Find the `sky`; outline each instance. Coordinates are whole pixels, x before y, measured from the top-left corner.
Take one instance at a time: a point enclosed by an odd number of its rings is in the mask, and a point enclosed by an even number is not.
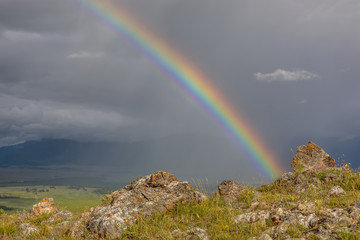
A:
[[[333,137],[341,139],[352,139],[360,136],[360,67],[360,30],[358,26],[360,19],[360,2],[356,0],[240,0],[135,0],[115,1],[119,8],[124,9],[152,32],[182,54],[210,77],[212,82],[243,117],[247,119],[267,147],[280,157],[283,145],[297,137]],[[228,135],[211,117],[141,52],[110,27],[83,7],[80,0],[1,0],[0,8],[0,147],[45,138],[69,139],[79,141],[123,141],[127,142],[148,140],[171,136],[191,136],[195,135],[221,139],[224,145],[232,144]],[[216,141],[219,151],[229,151]],[[240,153],[233,149],[228,155],[235,156]],[[289,163],[288,159],[279,162]]]

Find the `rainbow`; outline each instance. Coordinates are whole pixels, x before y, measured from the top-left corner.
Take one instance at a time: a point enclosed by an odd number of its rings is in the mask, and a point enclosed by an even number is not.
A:
[[[276,178],[283,172],[277,161],[277,159],[267,148],[262,142],[249,123],[242,117],[235,110],[226,100],[219,90],[213,85],[211,80],[193,64],[156,35],[147,29],[135,19],[124,9],[115,4],[110,0],[79,0],[81,4],[98,18],[123,36],[126,40],[130,42],[144,54],[188,94],[193,99],[199,104],[233,137],[238,144],[260,169],[265,176],[271,178]]]

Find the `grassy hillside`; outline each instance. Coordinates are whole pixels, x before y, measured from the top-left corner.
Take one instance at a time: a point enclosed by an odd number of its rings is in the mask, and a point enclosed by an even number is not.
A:
[[[360,196],[360,173],[354,172],[348,167],[314,172],[310,171],[294,173],[291,178],[281,178],[270,184],[263,185],[259,187],[249,186],[244,186],[241,195],[233,202],[226,202],[220,195],[208,194],[208,200],[199,204],[180,204],[174,209],[163,214],[156,214],[152,217],[147,219],[138,218],[134,225],[129,225],[123,235],[122,239],[175,239],[175,230],[179,233],[176,239],[199,239],[191,234],[187,234],[187,230],[196,227],[206,230],[211,239],[248,239],[266,233],[273,239],[281,239],[305,237],[307,239],[322,239],[321,234],[327,234],[332,239],[360,239],[360,229],[357,224],[360,216],[356,213]],[[72,189],[68,187],[57,187],[53,190],[48,187],[37,186],[38,189],[49,189],[49,192],[40,192],[36,194],[37,199],[49,196],[53,197],[62,209],[68,209],[78,213],[100,202],[99,195],[95,194],[92,189]],[[41,216],[30,221],[39,228],[39,232],[28,237],[29,239],[42,238],[70,239],[67,234],[69,227],[57,231],[57,225],[44,222],[50,216]],[[16,214],[7,214],[3,213],[0,217],[0,233],[8,239],[22,238],[16,221]],[[24,198],[34,198],[33,193],[28,193],[24,187],[6,187],[7,194]],[[239,223],[234,220],[239,217],[253,214],[261,219],[262,214],[267,213],[271,215],[263,221],[254,219]],[[305,217],[302,221],[286,225],[281,216]],[[344,189],[346,193],[338,196],[330,196],[329,191],[335,186],[339,186]],[[307,186],[306,191],[301,192],[300,185]],[[70,221],[70,226],[77,220],[77,216]],[[32,204],[29,199],[29,205],[22,208],[30,208]],[[309,216],[316,220],[308,220]],[[8,204],[7,199],[1,199]]]

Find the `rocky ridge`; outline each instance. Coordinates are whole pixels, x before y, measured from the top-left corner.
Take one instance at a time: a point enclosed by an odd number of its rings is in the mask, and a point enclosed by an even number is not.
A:
[[[335,160],[316,144],[311,142],[299,147],[291,163],[293,171],[285,173],[272,183],[258,187],[242,185],[233,180],[227,180],[219,184],[217,193],[213,195],[206,195],[193,188],[188,182],[179,180],[172,174],[161,171],[139,178],[122,188],[105,197],[103,205],[95,207],[75,218],[70,211],[60,211],[51,198],[45,199],[34,205],[30,212],[17,214],[17,228],[20,235],[14,235],[14,239],[41,237],[44,231],[42,226],[47,224],[48,236],[62,239],[69,237],[76,239],[184,239],[267,239],[359,239],[360,195],[360,174],[353,171],[348,164],[336,167]],[[147,236],[141,223],[148,224],[149,235]],[[39,224],[33,224],[42,216],[48,216]],[[161,225],[161,220],[166,225]],[[6,239],[12,239],[9,235]]]

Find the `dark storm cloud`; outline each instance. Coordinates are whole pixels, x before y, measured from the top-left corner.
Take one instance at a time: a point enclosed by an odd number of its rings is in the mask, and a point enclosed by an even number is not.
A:
[[[136,18],[187,57],[207,74],[229,101],[258,131],[266,144],[280,152],[282,144],[296,135],[350,137],[360,136],[359,93],[360,33],[358,29],[360,2],[354,1],[319,0],[315,1],[264,0],[226,1],[204,0],[175,0],[137,1],[128,0],[120,2]],[[32,0],[2,0],[0,4],[0,119],[1,145],[46,137],[85,140],[123,140],[146,139],[162,136],[181,134],[201,134],[225,137],[224,131],[195,103],[145,57],[113,30],[81,7],[80,1]],[[238,152],[234,151],[225,155],[237,156]],[[219,152],[228,150],[217,145]]]
[[[1,0],[0,19],[0,26],[6,29],[10,29],[18,31],[29,31],[29,30],[37,32],[67,32],[75,26],[81,17],[81,11],[78,11],[70,1],[56,1],[52,0],[48,1],[40,0],[34,0],[30,1],[24,0],[18,0],[14,1],[10,0]]]

